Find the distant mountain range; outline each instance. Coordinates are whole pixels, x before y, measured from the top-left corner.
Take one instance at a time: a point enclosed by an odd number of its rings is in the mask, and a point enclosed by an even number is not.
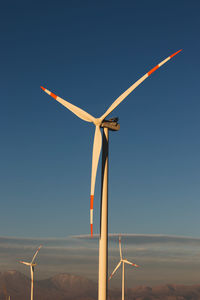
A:
[[[97,284],[92,281],[80,276],[77,276],[64,273],[65,274],[59,274],[48,279],[35,281],[34,288],[34,299],[39,300],[97,300]],[[168,285],[152,287],[143,286],[127,289],[125,297],[126,300],[196,300],[200,300],[200,285],[192,285],[190,286],[170,284]],[[24,275],[17,271],[0,272],[0,300],[7,300],[10,295],[12,300],[26,300],[30,298],[30,279]],[[121,291],[120,290],[109,290],[108,300],[121,300]]]
[[[41,300],[68,300],[77,299],[83,300],[96,299],[97,291],[97,284],[83,277],[66,274],[59,274],[55,276],[44,280],[34,281],[34,299]],[[21,273],[17,271],[9,271],[5,272],[0,272],[0,300],[7,300],[6,295],[11,297],[11,300],[25,300],[30,299],[30,279]]]

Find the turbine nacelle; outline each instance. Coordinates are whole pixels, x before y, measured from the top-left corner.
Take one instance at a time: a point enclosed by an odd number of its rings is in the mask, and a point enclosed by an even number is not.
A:
[[[120,124],[118,124],[118,118],[116,117],[117,118],[112,118],[108,120],[103,120],[102,124],[101,125],[102,128],[107,128],[112,131],[118,131],[120,128]]]

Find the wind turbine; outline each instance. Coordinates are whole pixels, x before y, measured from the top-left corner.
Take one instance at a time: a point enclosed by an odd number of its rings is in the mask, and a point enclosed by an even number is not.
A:
[[[119,245],[120,257],[120,261],[117,265],[113,272],[111,274],[108,280],[110,280],[114,274],[120,266],[122,263],[122,300],[124,300],[124,272],[125,274],[124,270],[124,267],[125,263],[133,266],[137,268],[139,267],[138,265],[131,262],[126,259],[124,259],[122,255],[121,242],[121,237],[119,237]]]
[[[6,300],[10,300],[11,299],[7,292],[7,290],[5,284],[3,286],[3,290],[5,297]]]
[[[36,251],[33,257],[31,262],[20,261],[20,263],[24,264],[30,267],[31,279],[31,300],[33,300],[33,293],[34,279],[33,281],[34,267],[38,264],[34,263],[34,261],[38,253],[42,246],[41,244],[38,249]]]
[[[91,115],[83,110],[58,96],[43,87],[41,87],[45,92],[72,112],[76,115],[81,119],[88,122],[92,122],[95,126],[95,131],[94,138],[92,159],[91,182],[90,205],[90,219],[91,237],[93,234],[93,207],[95,186],[96,174],[101,150],[102,146],[102,137],[100,128],[103,127],[103,141],[102,164],[102,176],[101,209],[100,231],[99,250],[99,300],[105,300],[107,296],[107,237],[108,233],[107,224],[107,204],[108,174],[108,133],[110,129],[115,131],[119,130],[119,124],[117,123],[118,119],[114,119],[106,120],[105,119],[127,96],[156,70],[167,62],[173,57],[183,50],[179,50],[173,54],[168,57],[157,65],[144,75],[132,85],[123,93],[117,98],[107,110],[100,118],[96,118]]]

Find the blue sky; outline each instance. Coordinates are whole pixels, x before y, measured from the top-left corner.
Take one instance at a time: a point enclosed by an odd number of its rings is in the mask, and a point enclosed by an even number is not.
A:
[[[89,233],[89,204],[91,160],[94,126],[79,119],[39,89],[41,85],[95,116],[101,116],[106,109],[120,94],[145,73],[169,55],[182,48],[182,52],[157,71],[130,95],[110,116],[118,116],[121,127],[119,132],[110,134],[109,207],[109,231],[126,233],[182,235],[200,237],[199,201],[200,189],[199,185],[200,175],[199,108],[199,30],[200,26],[199,13],[200,4],[196,1],[164,1],[161,6],[160,1],[113,1],[98,3],[94,1],[15,1],[2,4],[0,21],[1,41],[0,57],[1,103],[0,117],[1,137],[0,158],[1,156],[0,189],[1,210],[0,215],[0,236],[35,237],[61,237]],[[94,209],[94,232],[98,233],[99,227],[100,167],[97,178]]]

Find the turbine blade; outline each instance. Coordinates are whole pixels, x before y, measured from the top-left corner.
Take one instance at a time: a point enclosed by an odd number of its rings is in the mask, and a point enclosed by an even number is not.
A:
[[[122,255],[121,242],[121,236],[119,236],[119,245],[120,257],[121,261],[122,259]]]
[[[121,261],[120,261],[114,270],[111,274],[109,278],[107,279],[110,280],[114,274],[120,266],[121,265]]]
[[[94,196],[95,184],[97,169],[100,155],[102,144],[102,137],[101,133],[100,126],[96,126],[94,138],[93,149],[92,162],[91,181],[91,186],[90,205],[90,220],[91,236],[93,236],[93,206]]]
[[[124,262],[131,265],[135,267],[139,267],[139,265],[133,263],[128,261],[129,260],[124,259],[126,260],[123,260]]]
[[[31,263],[32,265],[38,253],[42,246],[41,244],[38,249],[36,251],[32,259]]]
[[[31,263],[26,262],[22,261],[19,261],[19,262],[28,266],[32,265],[31,264]]]
[[[56,100],[71,111],[80,118],[84,120],[84,121],[91,122],[95,121],[95,118],[88,113],[76,106],[70,103],[65,100],[54,94],[48,90],[41,86],[41,87],[45,92]]]
[[[108,115],[126,98],[133,90],[137,87],[148,77],[155,71],[164,64],[177,54],[182,51],[182,49],[171,55],[167,58],[161,62],[156,66],[144,75],[138,80],[130,87],[116,99],[113,103],[108,109],[102,116],[100,119],[103,121],[106,117]]]

